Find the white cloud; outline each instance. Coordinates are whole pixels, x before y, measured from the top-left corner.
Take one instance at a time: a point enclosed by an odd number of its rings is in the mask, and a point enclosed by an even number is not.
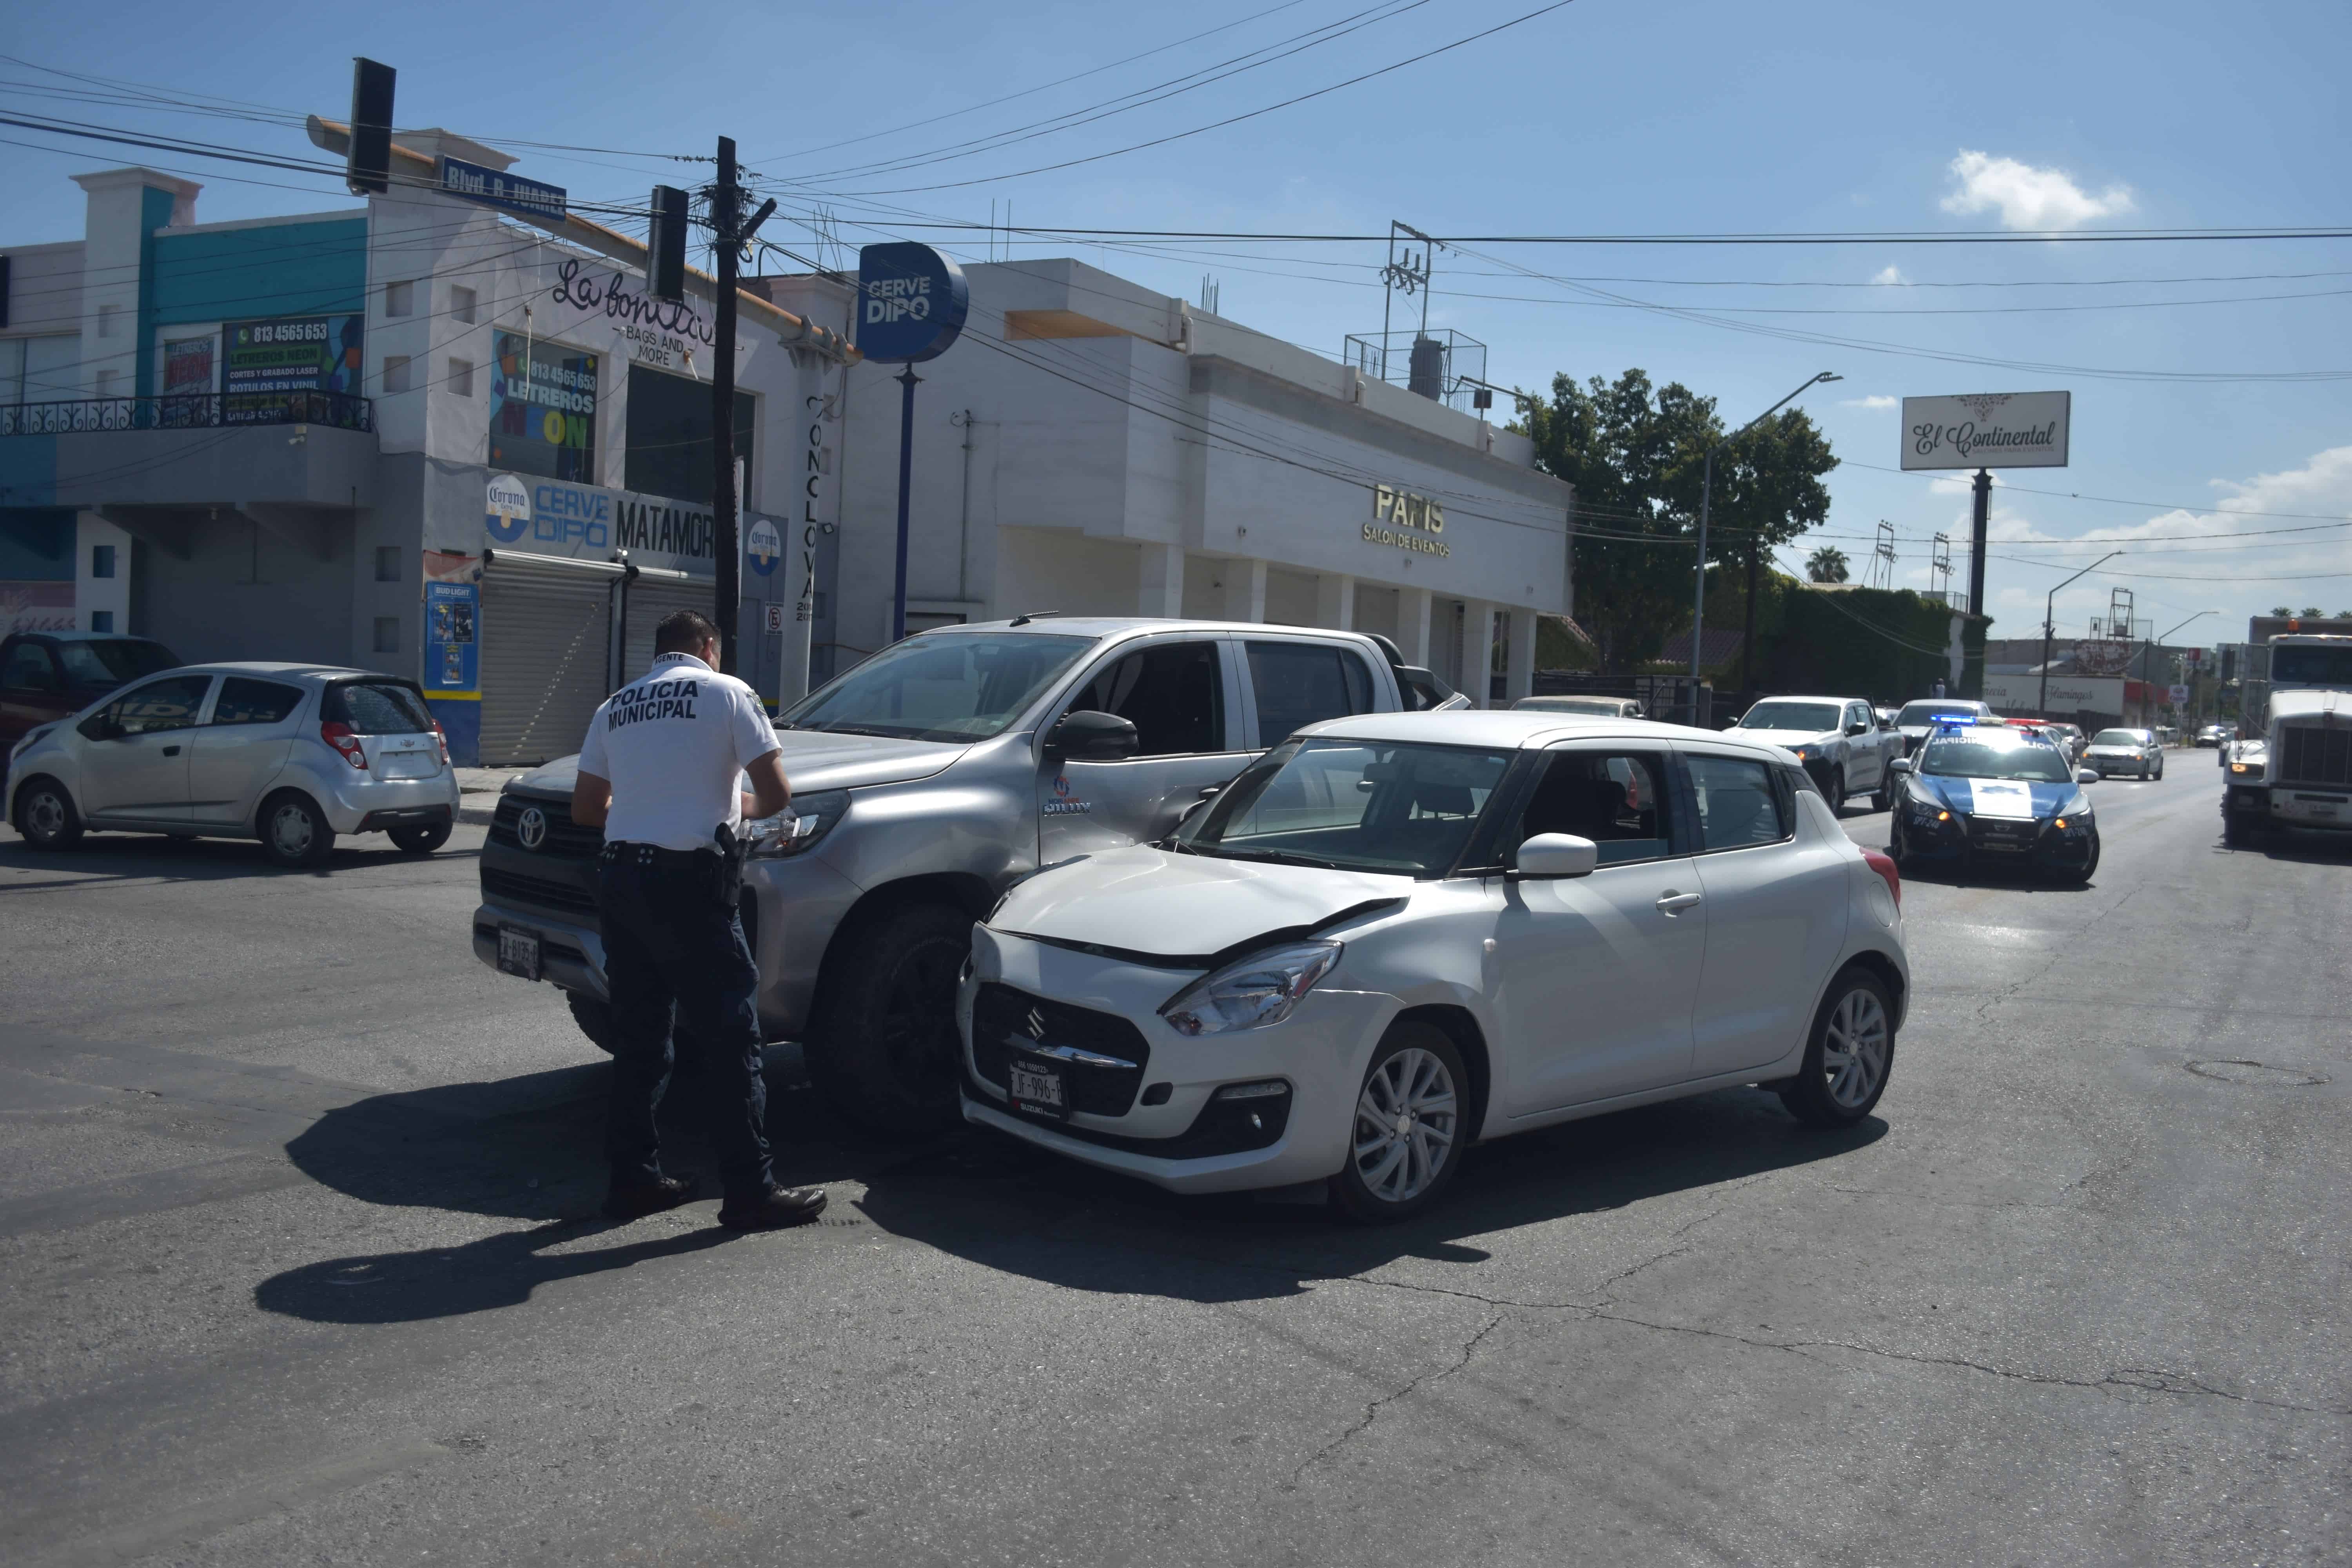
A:
[[[1873,276],[1870,280],[1874,285],[1887,286],[1907,286],[1910,281],[1896,266],[1890,264]]]
[[[1893,409],[1899,405],[1899,399],[1890,395],[1869,395],[1862,397],[1842,400],[1841,405],[1874,410]]]
[[[1958,216],[1971,216],[1997,210],[2003,226],[2012,229],[2068,229],[2094,220],[2135,210],[2133,195],[2126,185],[2113,184],[2095,195],[2084,191],[2066,172],[2054,168],[2037,168],[2008,157],[1994,157],[1979,151],[1962,150],[1948,168],[1956,187],[1940,201],[1943,210]]]

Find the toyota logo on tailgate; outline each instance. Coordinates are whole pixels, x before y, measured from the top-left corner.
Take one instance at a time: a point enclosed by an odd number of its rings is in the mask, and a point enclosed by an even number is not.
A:
[[[545,840],[548,828],[548,819],[543,810],[535,806],[525,808],[517,822],[517,837],[521,847],[535,851],[541,847]]]

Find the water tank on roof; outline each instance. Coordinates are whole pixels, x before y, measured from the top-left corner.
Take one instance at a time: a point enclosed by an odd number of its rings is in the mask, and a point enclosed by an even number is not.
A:
[[[1408,385],[1409,392],[1434,400],[1442,400],[1444,391],[1445,347],[1438,339],[1425,336],[1416,336],[1411,349]]]

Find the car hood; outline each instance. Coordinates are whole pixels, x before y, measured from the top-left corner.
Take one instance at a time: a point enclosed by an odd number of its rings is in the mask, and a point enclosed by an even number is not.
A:
[[[908,782],[925,778],[944,769],[970,750],[968,745],[819,731],[781,731],[777,732],[786,780],[795,794]],[[569,796],[577,779],[577,754],[547,763],[514,781],[517,789],[545,795]]]
[[[1802,745],[1823,745],[1841,738],[1841,732],[1737,727],[1728,732],[1731,736],[1762,744],[1790,748]]]
[[[1269,940],[1304,936],[1344,916],[1409,899],[1416,884],[1409,877],[1237,861],[1136,846],[1092,855],[1045,870],[1014,886],[987,922],[992,930],[1113,953],[1196,959],[1203,968],[1218,958],[1248,951]]]
[[[1911,786],[1924,798],[1957,814],[2019,819],[2045,819],[2074,807],[2082,787],[2073,782],[2011,781],[1932,774],[1914,774]]]

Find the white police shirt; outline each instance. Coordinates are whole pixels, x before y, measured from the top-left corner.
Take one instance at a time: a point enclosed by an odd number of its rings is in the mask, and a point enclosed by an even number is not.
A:
[[[613,797],[604,832],[607,841],[648,844],[677,850],[714,849],[714,831],[721,823],[741,831],[740,773],[750,762],[781,750],[772,724],[750,685],[717,671],[690,654],[658,655],[646,674],[612,695],[595,712],[579,757],[579,771],[609,780]]]

